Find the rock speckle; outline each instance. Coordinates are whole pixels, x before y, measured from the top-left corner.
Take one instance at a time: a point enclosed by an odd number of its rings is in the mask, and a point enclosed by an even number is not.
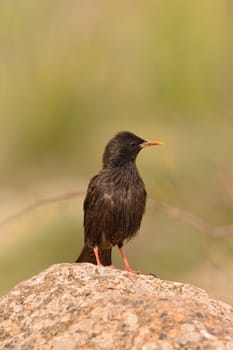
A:
[[[89,264],[60,264],[52,266],[38,275],[26,281],[19,284],[7,294],[0,299],[0,350],[64,350],[109,349],[162,350],[185,349],[194,350],[233,350],[233,310],[231,306],[211,298],[206,292],[193,286],[177,282],[163,281],[152,276],[138,275],[119,270],[96,266]]]

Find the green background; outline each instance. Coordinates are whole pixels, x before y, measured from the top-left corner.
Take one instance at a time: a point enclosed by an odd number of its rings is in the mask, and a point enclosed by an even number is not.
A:
[[[80,195],[65,201],[45,205],[5,225],[0,223],[0,292],[5,293],[19,281],[41,271],[53,263],[74,261],[81,249],[83,237],[82,220],[82,201],[90,178],[100,170],[103,149],[107,141],[119,130],[130,130],[143,138],[164,140],[165,145],[144,150],[138,157],[137,164],[146,185],[149,198],[189,212],[214,226],[233,226],[233,68],[233,8],[231,0],[214,1],[210,0],[190,2],[177,0],[169,1],[31,1],[0,1],[0,222],[37,200],[61,195],[71,191],[81,191]],[[145,273],[154,272],[161,278],[188,282],[204,288],[215,296],[233,304],[233,228],[229,236],[212,237],[179,219],[174,219],[149,200],[139,235],[125,247],[131,266]],[[119,254],[115,248],[114,265],[122,267]]]

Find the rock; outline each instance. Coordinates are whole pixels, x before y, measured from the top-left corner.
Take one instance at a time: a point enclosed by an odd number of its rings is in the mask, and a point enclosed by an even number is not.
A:
[[[211,298],[205,291],[190,285],[176,282],[163,281],[152,276],[138,275],[115,269],[100,267],[89,264],[59,264],[52,266],[45,271],[34,277],[19,284],[6,295],[0,299],[0,349],[46,350],[103,349],[163,350],[182,349],[196,349],[233,350],[233,308],[229,305]]]

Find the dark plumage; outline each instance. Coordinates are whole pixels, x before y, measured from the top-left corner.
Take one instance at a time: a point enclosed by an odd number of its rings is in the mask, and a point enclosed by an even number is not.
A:
[[[129,265],[123,250],[123,244],[135,236],[140,226],[146,203],[146,192],[144,184],[138,172],[135,161],[138,154],[141,149],[147,146],[154,145],[158,145],[162,143],[158,141],[147,141],[129,132],[120,132],[107,143],[103,156],[103,168],[97,175],[92,178],[89,184],[84,202],[84,247],[76,262],[88,262],[96,264],[111,265],[111,250],[113,246],[117,245],[125,264],[125,268],[129,271],[133,271]]]

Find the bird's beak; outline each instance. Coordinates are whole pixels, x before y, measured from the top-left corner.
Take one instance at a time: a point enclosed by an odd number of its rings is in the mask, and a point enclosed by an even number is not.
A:
[[[141,144],[142,149],[143,148],[149,146],[157,145],[161,145],[165,143],[161,141],[152,141],[148,140],[144,142]]]

